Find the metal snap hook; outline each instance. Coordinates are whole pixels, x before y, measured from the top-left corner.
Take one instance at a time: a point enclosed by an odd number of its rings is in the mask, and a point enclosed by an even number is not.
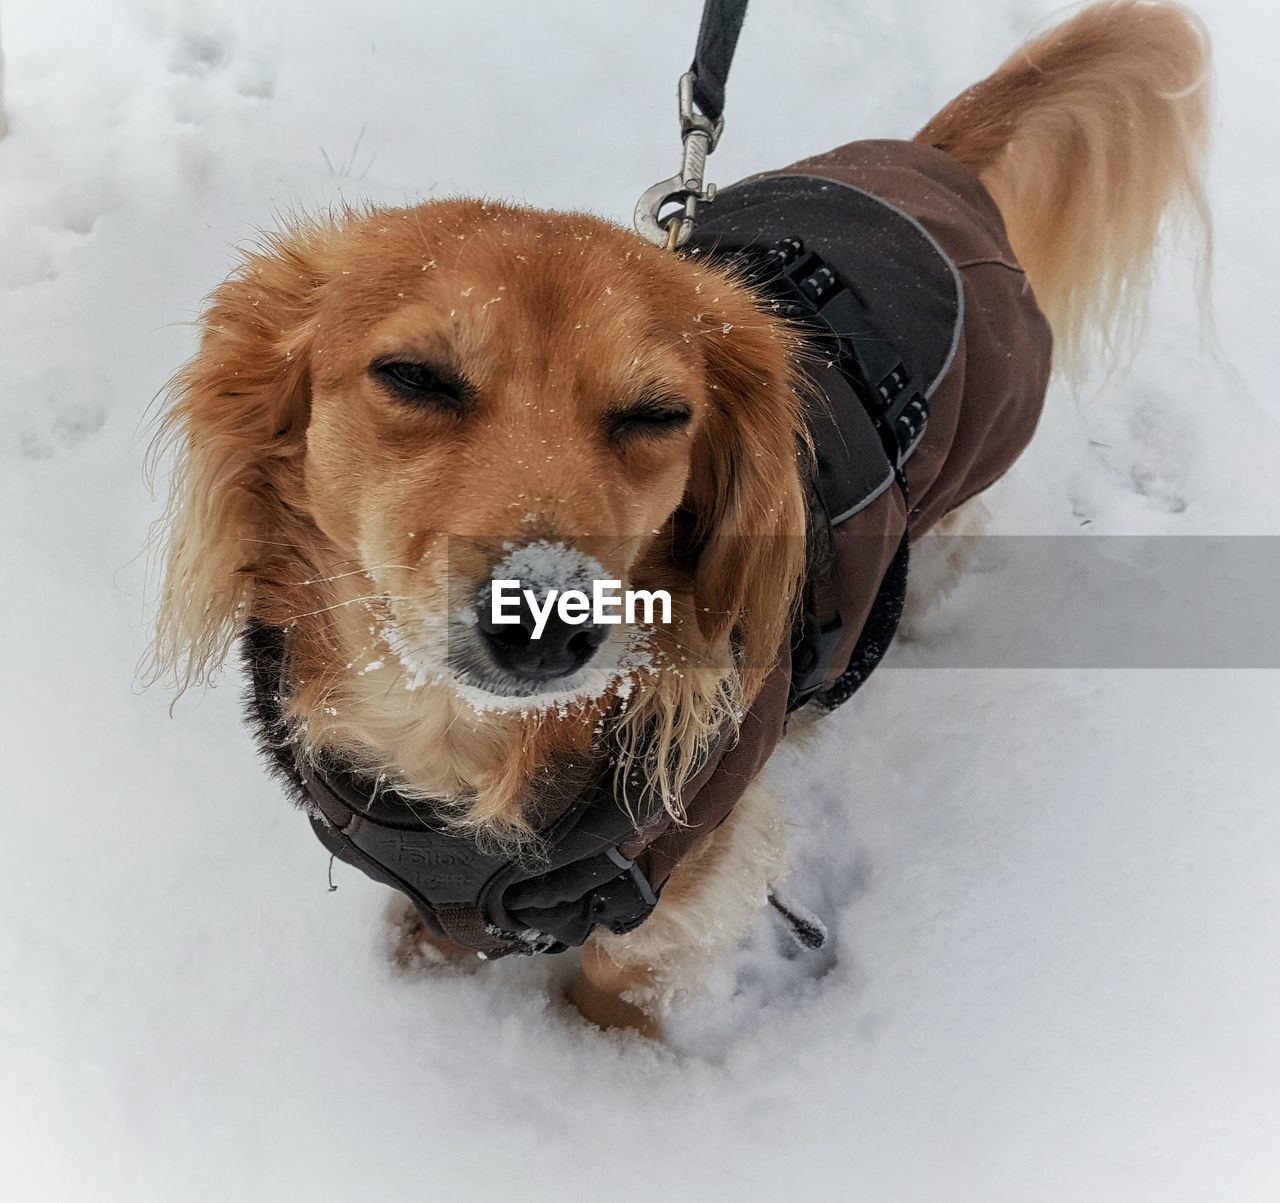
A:
[[[706,160],[717,144],[724,127],[723,117],[713,121],[695,109],[693,100],[694,72],[686,72],[679,80],[678,98],[683,154],[679,173],[650,187],[639,197],[634,214],[634,225],[638,233],[657,246],[673,251],[686,244],[692,233],[699,203],[709,203],[715,196],[715,185],[704,185]],[[674,203],[680,209],[663,213]]]

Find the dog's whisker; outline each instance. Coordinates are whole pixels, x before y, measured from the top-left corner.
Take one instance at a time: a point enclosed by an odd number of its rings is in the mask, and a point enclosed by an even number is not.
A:
[[[343,572],[325,576],[317,576],[289,583],[298,586],[305,586],[328,583],[361,575],[372,577],[374,573],[388,569],[401,569],[411,571],[417,571],[419,566],[388,563],[369,567],[362,567]]]
[[[411,601],[415,599],[407,597],[392,597],[386,594],[373,594],[347,599],[315,610],[293,614],[290,618],[294,621],[322,615],[350,605],[389,601]]]

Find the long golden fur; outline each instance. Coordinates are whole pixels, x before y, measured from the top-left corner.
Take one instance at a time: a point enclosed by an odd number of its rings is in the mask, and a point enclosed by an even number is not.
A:
[[[158,447],[177,456],[161,539],[166,568],[150,672],[185,689],[214,675],[250,617],[286,628],[294,687],[288,719],[309,750],[333,750],[423,796],[455,799],[454,820],[488,840],[528,837],[527,786],[540,772],[606,738],[644,761],[649,785],[678,817],[682,785],[710,736],[751,702],[789,629],[803,566],[804,501],[796,450],[801,433],[793,334],[729,274],[655,250],[620,228],[590,217],[455,199],[402,210],[366,209],[293,225],[252,249],[203,313],[199,352],[177,377]],[[1201,25],[1180,5],[1119,0],[1093,6],[1033,43],[941,112],[918,136],[978,171],[1003,211],[1014,247],[1063,346],[1081,347],[1088,328],[1111,330],[1138,304],[1162,212],[1180,195],[1203,215],[1198,162],[1205,143],[1207,52]],[[479,588],[502,549],[524,540],[568,540],[630,586],[671,591],[675,621],[648,633],[646,647],[573,699],[541,709],[488,703],[441,668],[449,598]],[[648,1029],[682,947],[693,951],[742,926],[782,863],[776,807],[757,782],[732,817],[676,874],[654,918],[631,935],[594,941],[572,996],[591,1017]],[[373,368],[397,361],[427,361],[449,376],[449,404],[408,404]],[[626,431],[626,414],[677,405],[688,419],[659,430]],[[623,719],[600,726],[623,703]]]

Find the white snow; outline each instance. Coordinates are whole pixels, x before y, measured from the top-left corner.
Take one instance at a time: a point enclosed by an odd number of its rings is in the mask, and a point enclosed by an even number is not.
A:
[[[589,593],[592,581],[606,578],[608,574],[598,559],[564,542],[539,539],[525,543],[505,543],[503,549],[507,553],[490,573],[494,580],[509,578],[518,581],[522,589],[532,590],[540,601],[549,590],[584,589]]]
[[[10,1200],[257,1203],[399,1200],[858,1199],[873,1203],[1274,1200],[1280,1192],[1280,816],[1276,800],[1278,675],[1263,671],[929,670],[929,642],[904,647],[806,751],[784,751],[770,773],[789,800],[798,871],[787,892],[830,923],[828,948],[802,955],[768,916],[703,999],[677,1015],[662,1049],[586,1029],[556,998],[565,961],[506,962],[433,978],[393,976],[378,944],[384,891],[329,859],[260,767],[238,715],[236,682],[179,704],[131,685],[145,639],[142,540],[159,507],[141,485],[148,404],[193,345],[188,321],[233,260],[229,248],[284,210],[368,197],[393,204],[462,191],[599,211],[626,222],[638,192],[677,168],[674,86],[693,45],[697,0],[636,3],[233,0],[3,0],[7,136],[0,144],[0,545],[4,553],[5,821],[0,860],[0,1191]],[[1217,347],[1203,345],[1185,268],[1161,277],[1150,331],[1132,366],[1076,397],[1057,389],[1034,447],[990,500],[1003,532],[1278,533],[1275,356],[1280,10],[1259,0],[1201,0],[1218,45],[1221,112],[1212,188],[1218,223]],[[799,0],[752,6],[730,89],[729,126],[708,175],[720,184],[857,136],[904,136],[1013,47],[1052,8],[1048,0],[997,0],[959,12],[951,0]],[[964,585],[931,628],[931,641],[982,639],[984,611]]]

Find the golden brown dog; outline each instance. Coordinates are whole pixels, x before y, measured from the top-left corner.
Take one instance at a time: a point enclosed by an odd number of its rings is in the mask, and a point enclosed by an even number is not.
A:
[[[487,838],[517,843],[530,833],[521,798],[533,777],[608,737],[626,748],[640,729],[658,733],[648,786],[678,815],[683,783],[712,735],[749,705],[788,633],[804,563],[805,508],[794,332],[727,272],[659,250],[601,219],[463,200],[301,222],[266,240],[218,290],[203,317],[200,351],[179,376],[164,435],[179,454],[164,537],[168,562],[153,664],[185,687],[210,677],[250,617],[287,629],[294,738],[396,780],[407,793],[448,801],[454,822]],[[1178,195],[1202,206],[1196,170],[1205,128],[1206,43],[1197,22],[1175,4],[1098,4],[1030,45],[933,120],[920,136],[979,175],[1003,213],[1010,240],[1065,354],[1079,350],[1090,318],[1112,329],[1140,295],[1161,214]],[[588,1019],[654,1031],[659,1003],[705,956],[738,940],[783,864],[777,803],[757,782],[719,829],[680,864],[651,919],[629,935],[593,937],[570,995]],[[562,548],[634,587],[670,590],[674,621],[645,632],[641,648],[614,637],[564,680],[530,683],[496,667],[452,599],[480,590],[502,557],[531,543]],[[404,956],[428,937],[406,920]]]

